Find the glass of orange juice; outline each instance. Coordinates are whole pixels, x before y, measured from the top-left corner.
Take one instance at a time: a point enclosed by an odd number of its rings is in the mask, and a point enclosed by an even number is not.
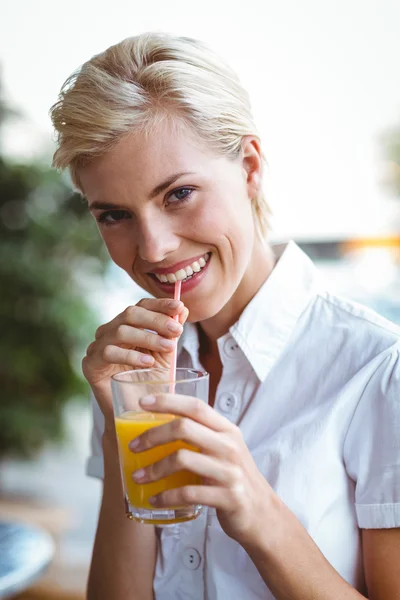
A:
[[[161,509],[153,507],[149,502],[149,498],[168,489],[201,484],[201,477],[188,471],[180,471],[154,482],[140,484],[135,482],[132,477],[133,472],[156,462],[182,448],[186,448],[195,452],[200,450],[182,441],[174,441],[142,452],[134,453],[129,448],[129,443],[148,429],[162,425],[178,417],[170,414],[143,411],[139,404],[140,397],[151,394],[172,393],[196,397],[208,403],[208,394],[209,378],[208,373],[187,368],[177,368],[175,381],[171,381],[169,369],[157,368],[133,370],[119,373],[112,377],[112,391],[115,423],[118,445],[119,459],[128,517],[143,523],[164,524],[192,520],[200,514],[201,506],[173,506]]]

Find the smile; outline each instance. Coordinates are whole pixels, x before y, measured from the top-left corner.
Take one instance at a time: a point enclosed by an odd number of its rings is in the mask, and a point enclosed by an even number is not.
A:
[[[200,272],[206,265],[210,257],[210,253],[206,253],[203,257],[201,257],[196,261],[185,267],[178,270],[178,271],[165,274],[154,274],[157,279],[162,283],[168,283],[172,284],[178,281],[186,282],[192,278],[195,274]]]

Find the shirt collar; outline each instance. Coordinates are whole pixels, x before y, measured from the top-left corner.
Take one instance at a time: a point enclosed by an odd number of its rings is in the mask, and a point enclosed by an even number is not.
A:
[[[278,260],[271,274],[245,309],[236,323],[232,326],[227,334],[218,340],[219,348],[227,337],[232,336],[251,365],[260,381],[264,380],[286,345],[299,318],[311,300],[315,296],[318,284],[318,273],[310,258],[292,241],[287,244],[273,246],[273,251]],[[194,324],[186,324],[178,345],[178,353],[184,348],[190,355],[198,357],[199,347],[197,329]]]

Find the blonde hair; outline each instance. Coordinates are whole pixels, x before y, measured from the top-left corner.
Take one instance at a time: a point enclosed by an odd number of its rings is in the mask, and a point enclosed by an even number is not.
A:
[[[188,125],[218,154],[236,158],[240,152],[242,139],[246,134],[258,136],[251,110],[249,98],[234,71],[217,55],[201,42],[193,39],[162,33],[145,33],[124,40],[92,58],[68,78],[62,87],[58,100],[50,110],[52,120],[57,136],[57,148],[53,160],[53,166],[62,169],[69,168],[73,184],[82,191],[78,175],[79,167],[110,149],[125,135],[133,131],[147,132],[164,118],[176,117]],[[270,210],[263,193],[251,200],[258,234],[264,239],[268,230]]]

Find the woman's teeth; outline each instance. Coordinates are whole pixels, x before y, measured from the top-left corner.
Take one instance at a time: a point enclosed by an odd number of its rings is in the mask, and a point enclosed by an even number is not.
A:
[[[155,274],[157,278],[160,282],[167,283],[174,283],[177,281],[184,281],[190,279],[193,275],[201,270],[205,266],[207,261],[208,261],[211,254],[207,253],[197,261],[195,261],[190,265],[177,271],[178,272],[173,273],[158,275],[160,274]]]

